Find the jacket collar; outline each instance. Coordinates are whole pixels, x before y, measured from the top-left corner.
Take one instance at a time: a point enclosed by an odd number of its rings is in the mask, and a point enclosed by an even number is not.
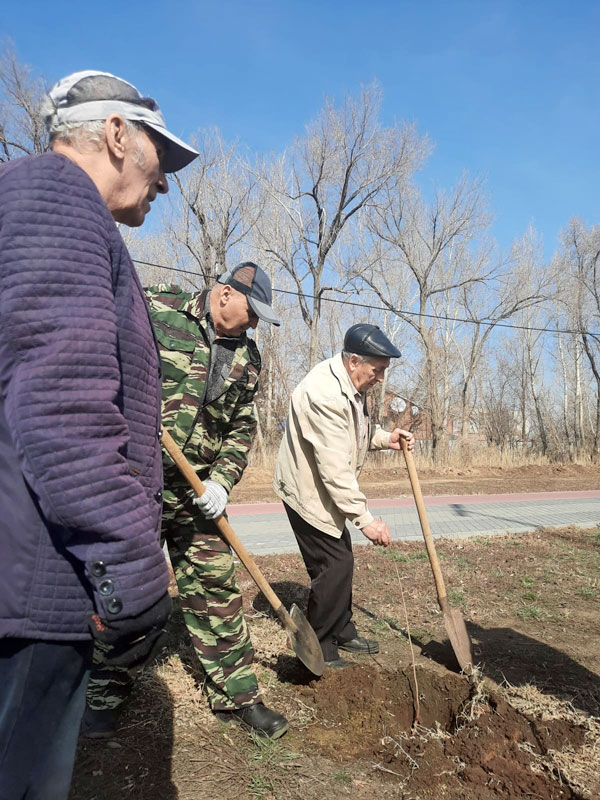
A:
[[[341,353],[339,353],[330,359],[330,367],[332,372],[338,380],[343,394],[351,401],[355,401],[356,395],[360,394],[352,382],[344,364]]]
[[[194,318],[199,322],[205,318],[208,308],[207,299],[209,292],[208,288],[193,294],[181,304],[180,310],[188,314]]]

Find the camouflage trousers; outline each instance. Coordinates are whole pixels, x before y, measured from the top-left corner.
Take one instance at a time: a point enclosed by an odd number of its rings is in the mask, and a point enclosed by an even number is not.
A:
[[[163,535],[166,541],[178,588],[181,608],[194,649],[205,674],[205,688],[212,711],[229,710],[261,701],[257,680],[252,668],[254,653],[243,614],[241,593],[236,582],[232,555],[229,546],[221,537],[213,522],[203,519],[195,506],[187,504],[181,508],[165,506],[163,517]],[[103,664],[102,648],[96,647],[93,668],[88,689],[87,702],[92,709],[115,709],[129,696],[134,679],[125,669],[106,668]]]

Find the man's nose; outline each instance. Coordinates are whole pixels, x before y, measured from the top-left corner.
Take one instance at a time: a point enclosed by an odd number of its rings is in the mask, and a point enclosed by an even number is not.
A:
[[[160,171],[159,176],[157,183],[157,191],[162,194],[168,193],[169,189],[168,181],[164,172],[161,167]]]

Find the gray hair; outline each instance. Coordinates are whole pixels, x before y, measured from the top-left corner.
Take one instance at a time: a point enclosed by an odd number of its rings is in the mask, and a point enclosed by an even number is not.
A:
[[[83,149],[91,145],[95,146],[95,149],[101,149],[101,146],[105,140],[104,127],[105,123],[104,119],[85,122],[64,122],[51,125],[48,131],[51,145],[59,141],[73,146],[77,149]]]
[[[95,150],[100,151],[106,141],[105,128],[105,120],[95,120],[86,122],[64,122],[52,125],[49,130],[51,148],[56,143],[61,142],[73,147],[80,152]],[[145,128],[140,123],[123,120],[128,133],[136,143],[136,149],[133,155],[133,162],[143,167],[144,155],[139,133]]]
[[[350,356],[355,356],[359,361],[359,363],[372,363],[375,357],[367,356],[342,350],[342,358],[346,360],[350,358]]]

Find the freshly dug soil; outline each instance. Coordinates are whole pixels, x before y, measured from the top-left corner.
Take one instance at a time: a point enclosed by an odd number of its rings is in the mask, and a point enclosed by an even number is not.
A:
[[[495,694],[480,699],[465,678],[448,673],[441,675],[423,667],[416,670],[416,679],[410,670],[390,672],[356,666],[343,673],[332,671],[302,691],[303,700],[313,706],[319,723],[306,731],[306,742],[329,758],[344,761],[366,758],[392,782],[408,787],[421,798],[458,797],[488,800],[542,797],[549,800],[580,797],[554,775],[532,769],[540,757],[552,749],[581,746],[585,736],[584,728],[563,720],[540,723],[515,709]],[[419,698],[419,724],[414,725],[416,686]]]

